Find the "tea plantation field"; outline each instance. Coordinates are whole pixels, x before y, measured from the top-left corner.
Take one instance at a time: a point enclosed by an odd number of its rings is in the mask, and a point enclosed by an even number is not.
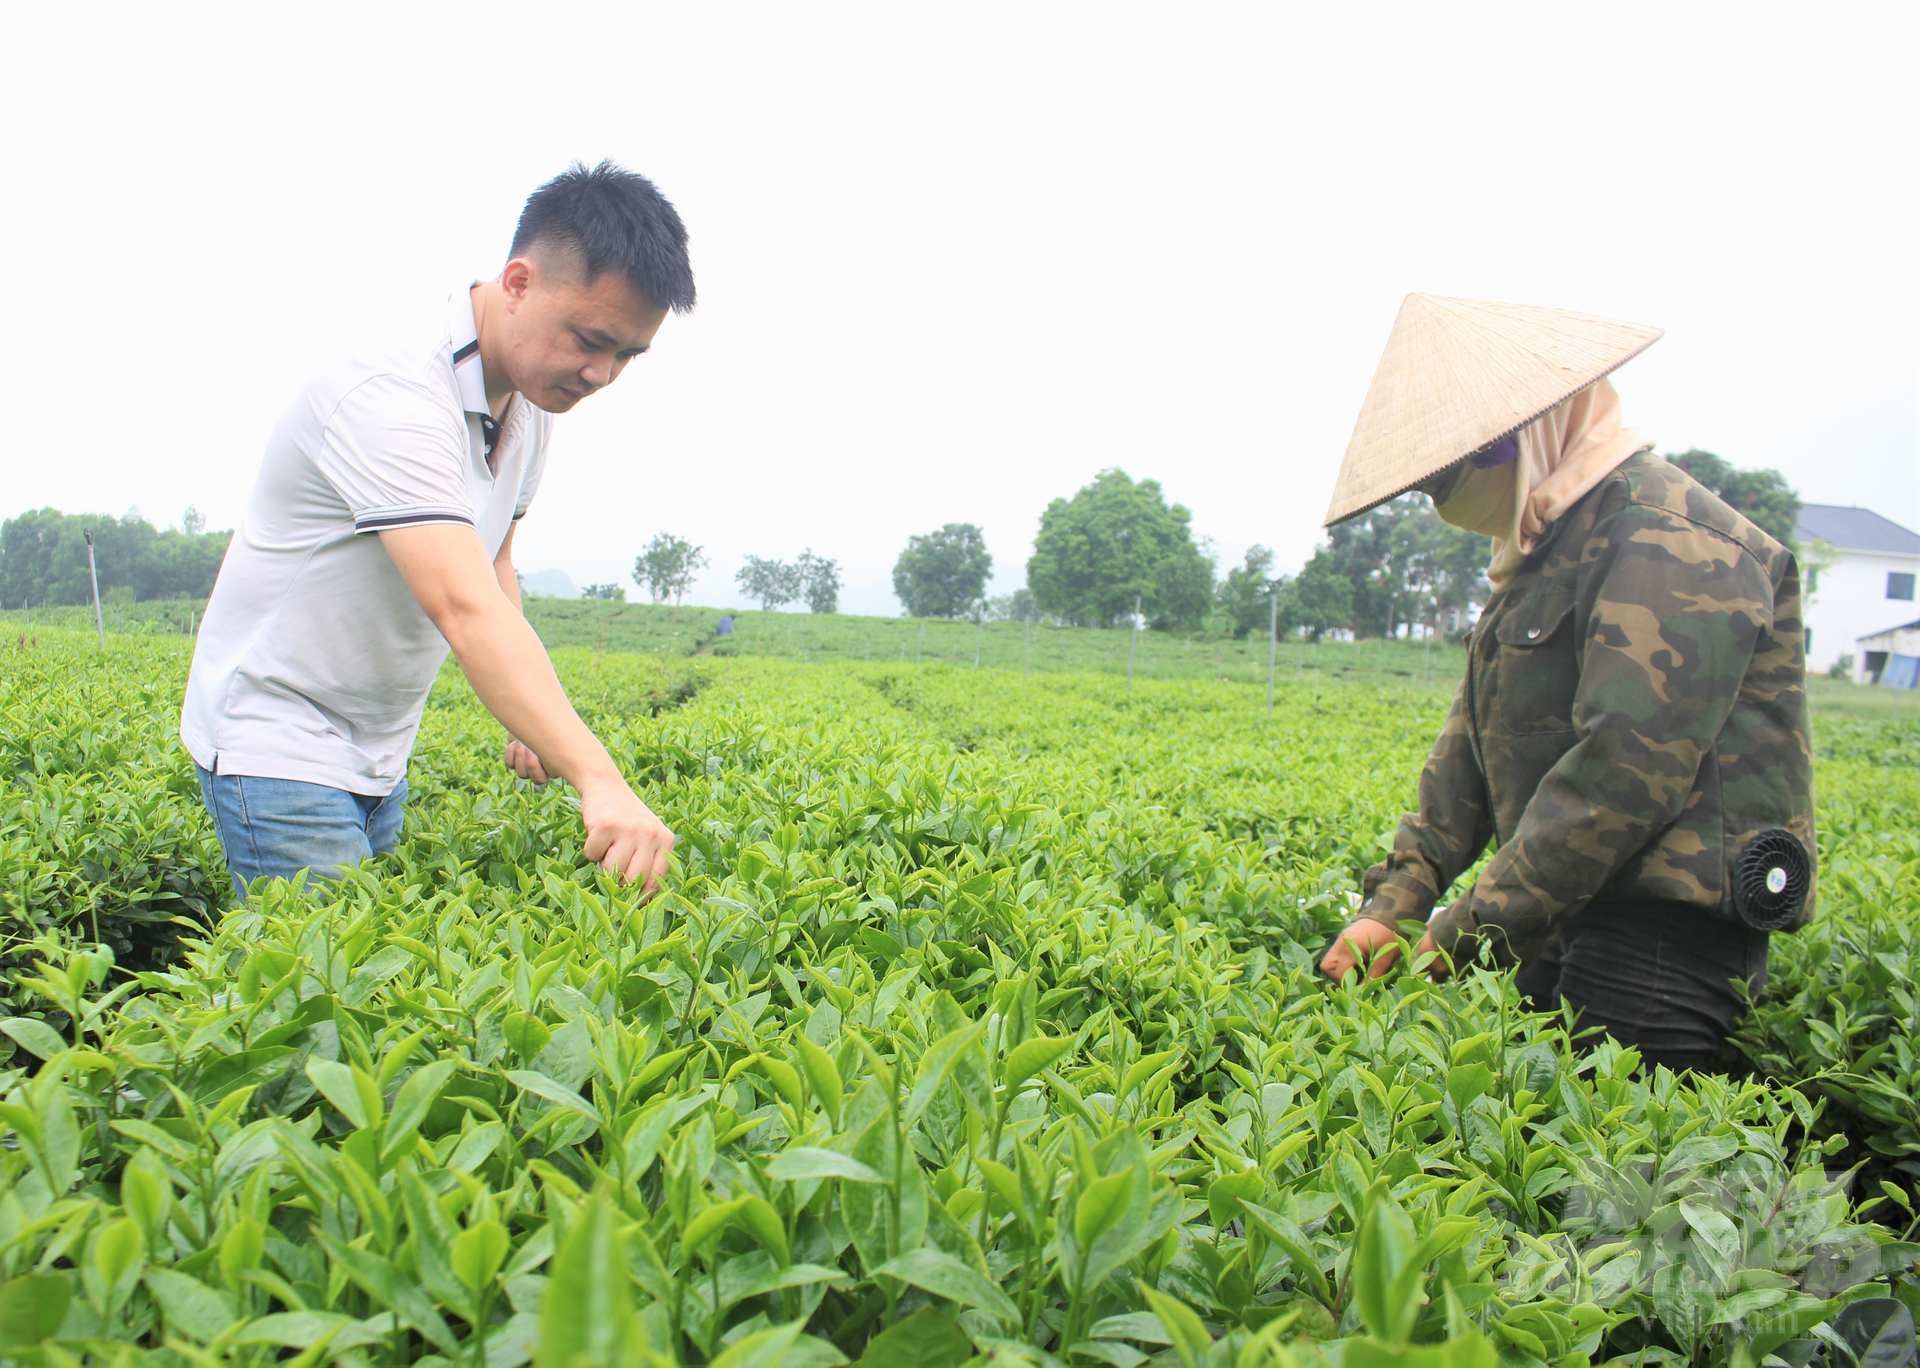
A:
[[[0,1086],[0,1361],[39,1364],[652,1365],[931,1368],[960,1364],[1582,1368],[1602,1362],[1893,1366],[1911,1352],[1920,1153],[1920,725],[1901,712],[1821,717],[1822,921],[1775,944],[1769,987],[1739,1039],[1733,1080],[1648,1075],[1629,1050],[1573,1051],[1567,1021],[1521,1012],[1506,974],[1328,986],[1310,966],[1404,804],[1446,701],[1443,689],[1284,670],[1274,717],[1255,684],[903,663],[557,651],[580,708],[680,837],[676,879],[649,905],[579,864],[577,813],[563,789],[532,790],[496,765],[501,734],[452,670],[430,700],[401,848],[333,887],[270,887],[237,909],[174,730],[189,641],[49,631],[0,656],[0,896],[9,978]]]

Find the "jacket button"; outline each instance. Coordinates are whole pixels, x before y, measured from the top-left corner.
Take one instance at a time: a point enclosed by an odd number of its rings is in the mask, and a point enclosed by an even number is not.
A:
[[[1539,637],[1542,630],[1538,627],[1528,628],[1526,635],[1530,639],[1534,639]]]

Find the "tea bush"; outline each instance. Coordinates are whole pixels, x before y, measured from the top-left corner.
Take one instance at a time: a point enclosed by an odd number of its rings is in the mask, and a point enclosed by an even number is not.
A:
[[[1044,1365],[1550,1365],[1887,1361],[1911,1339],[1910,1184],[1897,1107],[1870,1088],[1915,1030],[1894,935],[1912,935],[1910,775],[1840,760],[1825,924],[1779,946],[1774,979],[1742,1042],[1777,1079],[1677,1079],[1611,1044],[1576,1055],[1563,1020],[1520,1012],[1508,976],[1474,968],[1446,987],[1403,973],[1367,985],[1327,986],[1310,965],[1409,793],[1442,705],[1437,695],[1328,684],[1287,689],[1271,723],[1248,689],[899,668],[560,655],[582,710],[682,837],[676,879],[649,905],[580,863],[576,808],[561,787],[533,791],[497,767],[499,731],[451,672],[428,707],[401,847],[331,886],[266,885],[235,909],[184,758],[170,738],[186,652],[162,639],[116,641],[107,656],[52,637],[7,658],[0,697],[15,819],[6,911],[20,965],[0,1107],[0,1358],[25,1363],[569,1364],[948,1365],[979,1356]],[[1889,1186],[1862,1191],[1846,1168],[1870,1152]],[[175,929],[168,945],[113,929]]]

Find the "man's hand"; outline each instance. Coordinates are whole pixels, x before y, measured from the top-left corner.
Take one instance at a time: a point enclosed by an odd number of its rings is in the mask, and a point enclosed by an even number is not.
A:
[[[518,740],[510,740],[504,753],[504,764],[515,772],[520,779],[542,786],[549,782],[551,777],[535,753]]]
[[[513,738],[503,758],[516,774],[537,784],[562,777],[580,794],[587,857],[624,881],[644,880],[644,894],[654,893],[668,870],[675,837],[632,791],[603,745],[580,720],[555,675],[547,651],[517,606],[517,586],[506,550],[489,562],[477,533],[470,527],[438,523],[380,532],[382,542],[421,607],[446,638],[479,698]]]
[[[1321,962],[1320,969],[1337,982],[1363,961],[1369,965],[1367,978],[1378,978],[1387,973],[1396,961],[1400,952],[1398,931],[1373,918],[1360,918],[1343,928],[1337,941]],[[1423,937],[1416,952],[1416,958],[1436,949],[1433,933],[1429,930]],[[1443,963],[1437,960],[1432,968],[1444,974]]]
[[[669,869],[671,852],[677,838],[625,783],[615,780],[581,794],[581,810],[587,833],[584,855],[626,883],[643,878],[642,898],[651,897]]]

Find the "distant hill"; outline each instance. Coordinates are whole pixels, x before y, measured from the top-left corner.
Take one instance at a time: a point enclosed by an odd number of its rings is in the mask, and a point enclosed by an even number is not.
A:
[[[575,599],[579,597],[579,588],[564,571],[557,569],[545,569],[522,574],[521,581],[524,592],[560,599]]]

